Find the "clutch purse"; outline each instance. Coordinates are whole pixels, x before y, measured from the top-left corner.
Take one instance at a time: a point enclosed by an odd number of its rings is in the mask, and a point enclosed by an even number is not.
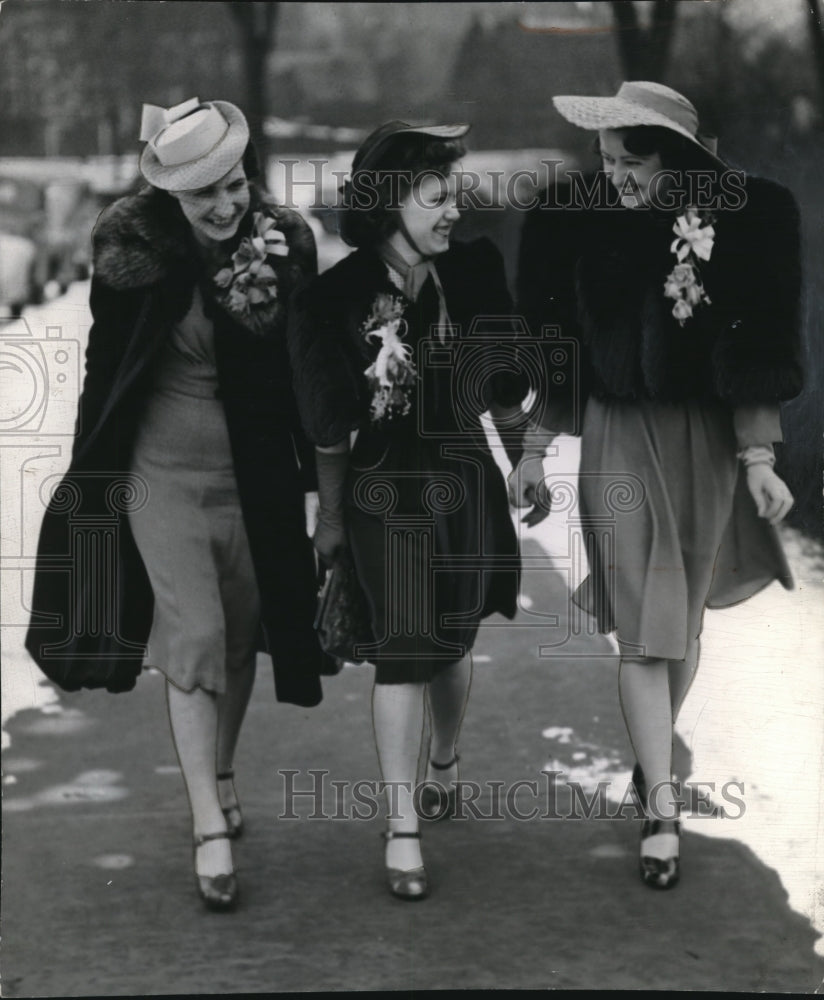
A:
[[[328,569],[318,597],[318,607],[314,624],[322,648],[327,654],[340,660],[358,663],[366,662],[364,658],[355,654],[357,644],[374,644],[368,601],[358,580],[351,554],[345,549],[338,554],[332,567]]]

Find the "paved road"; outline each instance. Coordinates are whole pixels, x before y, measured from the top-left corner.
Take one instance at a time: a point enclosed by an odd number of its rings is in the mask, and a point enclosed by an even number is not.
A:
[[[632,762],[617,704],[614,655],[603,637],[568,631],[568,575],[582,568],[566,557],[566,525],[553,517],[525,544],[524,605],[515,627],[492,621],[479,639],[471,703],[461,740],[463,778],[482,784],[478,810],[491,814],[494,782],[518,794],[500,800],[501,819],[470,818],[426,828],[423,850],[435,889],[429,901],[410,905],[389,897],[382,882],[381,819],[311,819],[312,800],[293,800],[295,819],[279,819],[288,809],[285,771],[297,771],[295,786],[308,788],[311,768],[326,770],[326,812],[337,810],[333,783],[377,779],[369,711],[371,669],[351,668],[325,682],[325,702],[311,712],[275,703],[270,664],[262,657],[255,694],[237,761],[238,785],[249,829],[235,851],[244,896],[237,914],[205,913],[194,889],[186,800],[166,722],[162,678],[148,672],[130,694],[79,693],[49,704],[21,652],[15,573],[4,577],[3,719],[20,703],[46,706],[18,713],[6,726],[11,745],[4,755],[2,992],[12,997],[432,988],[600,988],[812,992],[824,977],[820,935],[789,904],[785,887],[794,875],[794,904],[811,913],[798,887],[809,872],[809,897],[821,886],[820,821],[814,814],[820,771],[818,720],[824,692],[813,662],[815,600],[773,594],[715,619],[706,663],[685,707],[675,761],[680,776],[744,773],[748,783],[747,822],[688,819],[683,844],[683,882],[672,894],[653,894],[636,879],[637,821],[542,818],[552,800],[561,815],[570,807],[562,784],[556,801],[540,795],[536,819],[518,819],[537,805],[529,781],[546,791],[545,767],[591,791],[598,781],[608,781],[612,805],[624,792]],[[54,311],[45,306],[34,318],[41,324],[60,322],[65,337],[84,340],[88,318],[82,286]],[[16,538],[37,532],[23,505],[3,504],[3,568],[17,567]],[[559,456],[558,474],[574,474],[575,455]],[[557,655],[539,659],[541,644]]]
[[[308,788],[308,768],[328,770],[326,812],[336,811],[331,782],[376,778],[369,710],[371,667],[352,667],[325,682],[325,702],[313,711],[275,704],[269,662],[261,656],[255,694],[237,760],[238,786],[249,828],[235,851],[243,897],[236,914],[204,912],[194,889],[185,794],[167,728],[161,677],[149,672],[129,695],[62,694],[57,711],[25,711],[10,722],[5,787],[2,977],[4,995],[12,997],[338,990],[470,988],[672,989],[813,992],[823,979],[824,961],[813,953],[816,935],[806,920],[791,910],[777,874],[735,840],[684,834],[682,883],[673,893],[655,894],[636,878],[637,820],[516,819],[536,804],[530,788],[523,786],[499,820],[470,818],[426,827],[423,849],[435,890],[428,901],[412,905],[391,898],[382,883],[380,819],[311,819],[311,800],[292,800],[295,819],[277,819],[287,808],[283,770],[296,769],[295,787]],[[523,610],[515,628],[484,628],[478,647],[472,695],[461,741],[464,779],[479,782],[545,781],[540,773],[550,760],[571,779],[585,773],[625,778],[632,763],[616,705],[612,650],[601,637],[571,637],[562,656],[539,660],[529,610]],[[559,573],[525,574],[526,604],[566,616],[566,583]],[[688,750],[678,745],[678,769],[689,774]],[[489,814],[492,801],[488,783],[478,804]],[[527,562],[542,559],[540,547],[526,545]],[[554,805],[564,815],[569,801],[560,793]]]

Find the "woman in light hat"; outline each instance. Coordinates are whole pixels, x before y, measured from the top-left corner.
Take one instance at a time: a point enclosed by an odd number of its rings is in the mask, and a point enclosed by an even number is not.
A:
[[[564,335],[576,337],[582,346],[581,389],[586,402],[582,431],[579,496],[591,573],[575,596],[606,632],[615,631],[621,655],[619,685],[622,710],[637,761],[632,778],[646,814],[642,829],[640,873],[647,886],[672,887],[679,878],[678,794],[671,778],[673,724],[696,670],[704,608],[736,604],[778,578],[787,588],[793,585],[775,528],[793,504],[791,494],[773,470],[775,442],[782,440],[779,405],[802,390],[799,341],[800,256],[798,211],[791,193],[773,182],[730,171],[716,153],[714,141],[699,134],[696,110],[684,96],[664,86],[643,81],[623,83],[615,98],[556,96],[555,106],[571,123],[598,133],[598,147],[610,197],[581,209],[532,212],[523,229],[519,281],[521,306],[531,325],[560,323]],[[541,465],[527,456],[510,482],[513,503],[527,502],[518,492],[541,480]],[[565,192],[555,191],[555,203],[569,205],[573,182]]]
[[[94,231],[93,318],[71,467],[47,509],[41,534],[28,648],[46,674],[67,690],[96,686],[119,692],[133,687],[144,658],[167,677],[168,713],[193,816],[196,884],[207,907],[226,910],[235,904],[238,891],[229,840],[241,835],[243,823],[233,784],[233,754],[254,681],[256,650],[272,653],[277,699],[308,707],[321,701],[320,672],[332,665],[322,656],[313,627],[316,591],[314,555],[305,527],[305,492],[314,489],[314,455],[301,430],[291,384],[284,330],[288,298],[297,283],[317,272],[312,232],[297,213],[277,206],[251,183],[258,170],[246,120],[238,108],[224,100],[202,103],[195,98],[169,109],[144,106],[140,168],[148,187],[115,203],[102,214]],[[54,573],[55,557],[70,552],[74,513],[111,529],[109,534],[85,552],[89,561]]]
[[[290,346],[298,401],[307,435],[316,443],[320,508],[314,545],[324,562],[333,564],[340,549],[348,546],[369,608],[371,639],[360,652],[376,669],[372,703],[375,739],[389,810],[385,861],[390,892],[406,900],[424,899],[430,889],[420,850],[419,814],[431,820],[455,815],[458,766],[456,743],[471,681],[471,650],[482,618],[497,611],[510,618],[515,614],[519,575],[516,538],[510,518],[504,481],[489,450],[478,415],[492,405],[504,422],[527,390],[519,374],[504,375],[489,368],[493,348],[505,349],[489,330],[472,340],[476,316],[505,317],[512,312],[501,257],[488,241],[449,245],[457,218],[458,166],[468,125],[416,126],[393,120],[366,138],[354,158],[341,219],[342,238],[358,249],[298,293],[290,323]],[[426,783],[415,786],[427,698],[432,719]],[[350,454],[351,432],[358,432]]]

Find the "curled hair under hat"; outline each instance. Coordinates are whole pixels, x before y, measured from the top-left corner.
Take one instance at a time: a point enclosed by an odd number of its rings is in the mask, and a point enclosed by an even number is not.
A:
[[[339,230],[342,238],[349,246],[360,247],[376,246],[388,238],[398,227],[399,199],[405,199],[419,175],[436,173],[446,178],[452,165],[466,153],[466,147],[461,139],[446,139],[414,133],[401,133],[389,139],[378,160],[367,170],[355,169],[351,177],[343,186],[343,209],[339,215]]]

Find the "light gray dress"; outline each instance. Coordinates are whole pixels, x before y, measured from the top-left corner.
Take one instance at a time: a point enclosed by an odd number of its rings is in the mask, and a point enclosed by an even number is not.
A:
[[[777,578],[788,589],[793,582],[776,530],[759,518],[737,458],[738,448],[782,439],[778,407],[753,407],[733,412],[722,404],[601,401],[589,398],[582,431],[579,482],[582,518],[591,572],[573,597],[577,603],[596,617],[601,632],[614,632],[623,655],[680,660],[701,632],[705,607],[727,607],[747,598]]]
[[[227,669],[237,669],[254,656],[259,617],[259,595],[239,500],[224,409],[217,395],[218,383],[211,323],[204,314],[200,292],[195,288],[192,306],[165,343],[152,390],[140,427],[130,470],[147,481],[149,502],[130,514],[130,524],[154,592],[154,614],[145,664],[159,668],[173,684],[187,692],[197,687],[216,693],[225,692]]]

